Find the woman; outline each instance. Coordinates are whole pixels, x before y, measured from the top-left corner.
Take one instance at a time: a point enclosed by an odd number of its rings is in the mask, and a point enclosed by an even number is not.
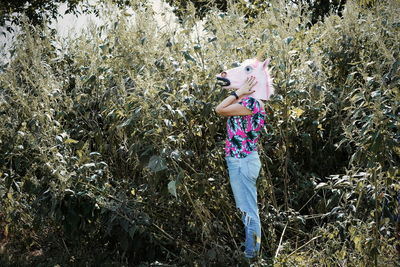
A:
[[[257,144],[265,119],[265,112],[263,103],[255,98],[249,95],[254,93],[253,87],[257,84],[254,76],[250,76],[236,91],[234,91],[219,104],[215,110],[220,115],[228,117],[227,122],[227,136],[225,149],[230,181],[236,205],[242,213],[242,220],[244,224],[245,232],[245,258],[254,258],[259,254],[261,239],[261,226],[257,202],[257,192],[256,183],[261,166],[261,164],[257,150]],[[219,79],[224,79],[227,72],[222,72]]]

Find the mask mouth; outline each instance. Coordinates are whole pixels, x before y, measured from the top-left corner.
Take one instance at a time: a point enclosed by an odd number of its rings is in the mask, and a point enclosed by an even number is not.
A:
[[[229,86],[231,83],[229,79],[221,77],[217,77],[217,81],[218,79],[217,84],[218,84],[222,86]]]

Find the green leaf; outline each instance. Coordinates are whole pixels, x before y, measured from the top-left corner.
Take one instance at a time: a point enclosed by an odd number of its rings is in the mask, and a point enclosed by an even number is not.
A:
[[[132,118],[133,117],[130,117],[121,124],[117,126],[118,129],[126,127],[131,125],[133,121]]]
[[[183,51],[183,54],[184,56],[187,61],[191,61],[196,62],[195,58],[192,57],[187,51]]]
[[[65,140],[64,139],[64,144],[74,144],[79,142],[79,141],[69,138]]]
[[[176,181],[176,185],[180,185],[181,184],[184,177],[184,173],[182,169],[181,169],[178,175],[177,176]]]
[[[285,37],[284,42],[288,45],[295,39],[291,36],[290,36],[286,38]]]
[[[325,188],[329,185],[327,183],[321,182],[323,183],[319,183],[315,188],[315,190],[323,188]]]
[[[147,167],[149,168],[154,172],[158,172],[167,169],[167,166],[164,159],[159,156],[152,156],[150,159],[148,164]]]
[[[169,193],[170,193],[177,198],[176,185],[176,181],[170,181],[168,184],[168,189]]]

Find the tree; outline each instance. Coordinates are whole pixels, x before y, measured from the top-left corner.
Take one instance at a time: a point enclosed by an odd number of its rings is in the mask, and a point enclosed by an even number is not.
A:
[[[340,17],[347,0],[286,0],[288,4],[292,4],[304,6],[307,6],[309,11],[311,11],[311,23],[314,24],[322,19],[331,12],[338,14]],[[184,0],[165,0],[170,4],[176,7],[174,13],[180,18],[182,18],[190,2],[193,4],[196,10],[196,14],[202,19],[213,6],[224,12],[226,12],[228,7],[228,1],[224,0],[192,0],[188,1]],[[243,9],[249,18],[255,18],[262,12],[270,6],[271,1],[259,0],[234,0],[231,2],[238,4],[241,9]],[[376,3],[376,0],[358,0],[358,4],[370,7]]]
[[[347,0],[287,0],[288,4],[307,5],[312,12],[312,23],[315,23],[326,15],[331,11],[338,13],[340,13],[344,6]],[[170,4],[178,8],[174,11],[177,16],[181,18],[187,8],[188,3],[191,2],[196,9],[196,14],[201,17],[204,17],[211,7],[216,7],[225,13],[226,9],[227,11],[228,1],[224,0],[193,0],[189,1],[183,0],[165,0]],[[271,1],[257,0],[250,0],[246,1],[242,0],[236,0],[232,3],[237,3],[241,9],[242,7],[248,16],[249,17],[256,18],[259,13],[264,11],[269,6]]]
[[[7,21],[11,22],[13,24],[19,24],[21,16],[23,13],[28,19],[31,24],[36,25],[40,24],[46,21],[57,18],[58,14],[58,9],[59,5],[63,3],[67,3],[67,8],[66,13],[71,13],[78,14],[79,12],[77,8],[79,4],[83,4],[83,0],[34,0],[30,1],[24,0],[0,0],[0,26],[5,26]],[[93,7],[86,3],[83,8],[83,12],[91,12],[98,13]],[[112,0],[119,6],[125,6],[130,4],[130,1],[126,0]],[[10,26],[6,26],[7,31],[12,31],[12,28]]]
[[[49,19],[56,18],[58,14],[58,8],[61,3],[67,3],[68,5],[67,13],[75,11],[78,4],[81,0],[56,0],[52,1],[48,0],[35,0],[31,1],[21,0],[13,0],[9,1],[5,0],[0,0],[0,26],[4,26],[7,20],[15,24],[19,24],[21,14],[25,14],[31,23],[35,25],[42,23],[45,18]],[[11,30],[11,28],[7,26],[7,30]]]

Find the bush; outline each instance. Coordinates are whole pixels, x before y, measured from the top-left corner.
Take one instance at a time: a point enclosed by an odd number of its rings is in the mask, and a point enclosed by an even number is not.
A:
[[[156,21],[156,15],[147,4],[136,5],[135,15],[115,11],[109,6],[104,12],[105,25],[92,27],[75,39],[60,40],[49,28],[24,25],[15,47],[14,58],[0,75],[1,101],[0,126],[1,221],[3,241],[9,253],[1,254],[0,263],[17,263],[16,252],[26,253],[24,264],[43,262],[100,265],[130,265],[160,261],[173,264],[235,264],[243,234],[239,218],[236,214],[223,159],[224,119],[215,115],[214,107],[227,94],[215,86],[214,75],[233,64],[254,56],[260,52],[270,59],[277,94],[267,103],[268,121],[260,148],[264,168],[259,179],[259,204],[263,228],[263,255],[273,255],[275,264],[317,265],[364,265],[370,262],[394,265],[394,223],[395,197],[398,187],[399,143],[398,125],[399,87],[399,25],[397,18],[398,3],[394,1],[367,9],[348,2],[342,18],[332,15],[309,29],[309,16],[295,6],[287,6],[284,1],[276,1],[256,20],[245,23],[243,11],[233,4],[225,14],[213,9],[202,21],[197,21],[193,7],[179,25],[160,26]],[[52,258],[46,257],[52,251],[68,251]]]

